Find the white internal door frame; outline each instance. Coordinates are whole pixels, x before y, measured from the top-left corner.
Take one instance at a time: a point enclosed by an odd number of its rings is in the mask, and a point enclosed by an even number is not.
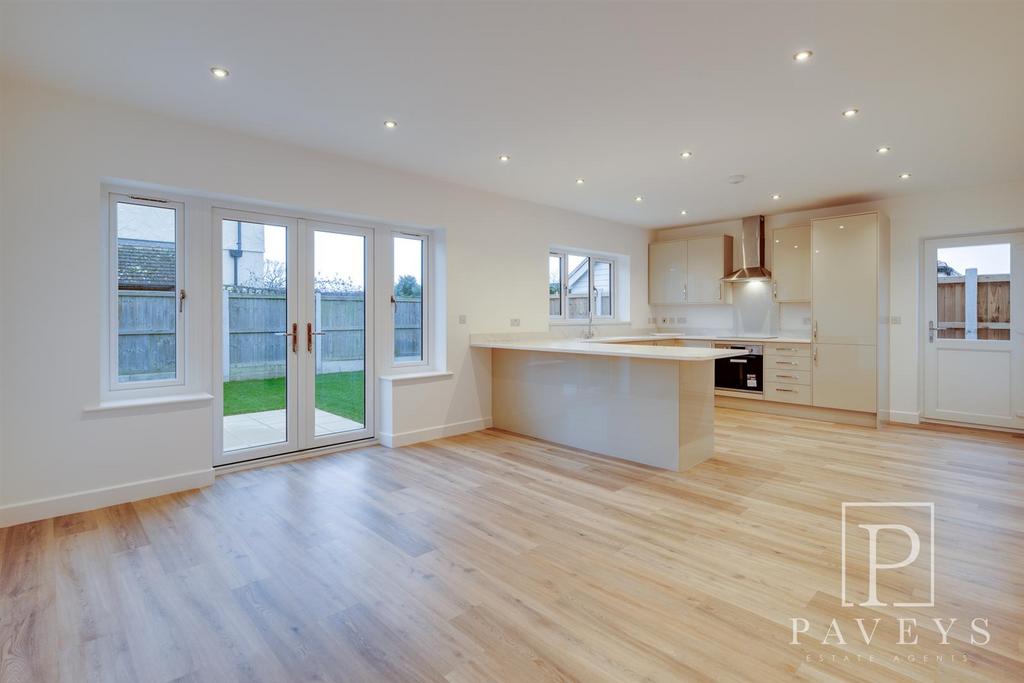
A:
[[[1024,323],[1024,232],[1015,232],[926,240],[924,246],[925,256],[921,282],[924,293],[924,307],[921,319],[924,367],[923,380],[923,418],[928,419],[1024,430]],[[937,252],[940,248],[1011,243],[1010,340],[994,340],[940,339],[933,327],[937,327]],[[1009,376],[985,377],[983,370],[971,374],[971,382],[963,387],[964,392],[983,391],[1002,382],[1009,382],[1009,403],[1003,415],[965,410],[953,410],[942,407],[939,398],[940,374],[943,370],[939,357],[941,351],[1008,355]]]

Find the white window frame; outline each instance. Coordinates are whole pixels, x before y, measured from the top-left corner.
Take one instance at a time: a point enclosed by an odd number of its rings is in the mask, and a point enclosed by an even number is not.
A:
[[[165,198],[149,193],[132,194],[125,192],[110,191],[108,196],[107,237],[108,273],[107,282],[108,310],[107,314],[108,380],[108,390],[112,393],[185,386],[186,380],[187,298],[183,302],[178,299],[179,293],[186,290],[185,202]],[[124,203],[161,208],[173,208],[175,212],[175,264],[176,268],[175,297],[176,323],[175,327],[176,361],[174,378],[128,382],[119,380],[119,338],[118,239],[117,208],[118,203]]]
[[[560,282],[561,286],[559,315],[549,315],[549,320],[556,323],[577,324],[586,323],[591,319],[602,322],[612,322],[617,321],[618,304],[616,297],[617,260],[613,257],[582,250],[572,249],[550,248],[548,254],[548,258],[555,257],[560,258]],[[568,259],[569,255],[586,258],[588,262],[589,316],[580,318],[569,318],[568,293]],[[594,281],[595,263],[606,263],[609,267],[609,298],[611,306],[610,315],[594,315],[596,296]],[[551,287],[548,282],[548,292]]]
[[[431,270],[430,249],[430,233],[397,229],[391,231],[390,250],[391,257],[390,288],[388,297],[389,307],[388,327],[389,331],[389,349],[388,356],[391,368],[404,368],[430,365],[430,331],[429,324],[431,315],[430,300],[430,286],[433,281]],[[394,248],[396,238],[412,239],[421,241],[421,356],[419,360],[400,361],[395,356],[394,344],[396,333],[394,315],[396,310],[393,301],[396,271],[395,267]]]

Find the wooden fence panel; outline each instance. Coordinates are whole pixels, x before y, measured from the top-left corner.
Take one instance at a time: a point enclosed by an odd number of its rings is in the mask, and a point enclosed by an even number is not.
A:
[[[143,291],[122,291],[118,297],[118,373],[122,380],[141,381],[151,379],[164,379],[174,376],[176,361],[176,295],[174,291],[165,292]]]
[[[285,293],[228,292],[226,313],[228,326],[227,361],[229,379],[270,378],[284,376],[289,340],[278,333],[286,331],[289,321]],[[128,379],[149,379],[173,374],[176,357],[175,325],[177,300],[174,292],[124,291],[119,294],[119,372]],[[341,369],[365,357],[365,297],[361,294],[320,294],[319,326],[326,334],[319,338],[318,363],[329,363]],[[419,298],[398,300],[395,313],[395,352],[397,357],[420,358],[422,351],[422,302]]]
[[[982,275],[978,277],[977,294],[978,340],[1010,340],[1010,275]],[[965,339],[965,283],[963,277],[940,277],[937,286],[937,325],[940,329],[938,334],[940,338],[957,339]]]

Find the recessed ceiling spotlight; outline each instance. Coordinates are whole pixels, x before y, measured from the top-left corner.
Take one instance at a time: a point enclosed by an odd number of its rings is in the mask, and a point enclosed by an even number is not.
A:
[[[859,114],[859,110],[855,108],[845,110],[842,114],[844,118],[851,118],[855,117]]]
[[[805,62],[809,60],[813,54],[813,52],[809,50],[801,50],[793,55],[793,59],[798,62]]]
[[[384,122],[384,126],[389,129],[393,129],[397,127],[398,125],[396,121],[392,120],[387,120]]]
[[[214,77],[219,79],[223,79],[227,78],[230,74],[229,70],[223,67],[215,66],[210,68],[210,72]]]
[[[692,157],[693,153],[690,151],[683,151],[679,156],[683,159],[688,159]]]
[[[501,154],[503,155],[499,155],[498,160],[502,163],[506,163],[510,161],[510,156],[506,154]]]
[[[680,211],[680,215],[684,215],[683,216],[687,215],[688,212],[685,209]]]
[[[774,200],[780,200],[781,198],[781,194],[776,194],[778,193],[771,195],[771,199]]]
[[[911,173],[907,172],[904,172],[899,175],[899,179],[904,180],[908,179],[911,177]]]
[[[887,146],[882,146],[877,149],[877,153],[883,155],[888,154],[891,150],[891,148]]]
[[[643,196],[641,195],[637,195],[634,199],[635,202],[639,203],[643,201]]]
[[[581,177],[582,178],[577,178],[575,182],[576,182],[577,185],[581,185],[584,184],[585,180],[585,179]]]

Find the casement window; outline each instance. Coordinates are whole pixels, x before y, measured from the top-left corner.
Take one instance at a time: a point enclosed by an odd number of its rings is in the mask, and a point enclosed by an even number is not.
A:
[[[183,250],[184,205],[179,202],[111,193],[109,199],[109,369],[111,390],[165,386],[185,384],[185,300]]]
[[[428,237],[424,234],[395,232],[392,237],[393,289],[391,297],[393,332],[393,365],[398,366],[426,364],[429,358],[427,346],[428,276]]]
[[[553,320],[578,321],[593,319],[614,319],[616,315],[614,300],[615,292],[615,260],[608,257],[582,253],[552,250],[549,254],[549,317]]]

